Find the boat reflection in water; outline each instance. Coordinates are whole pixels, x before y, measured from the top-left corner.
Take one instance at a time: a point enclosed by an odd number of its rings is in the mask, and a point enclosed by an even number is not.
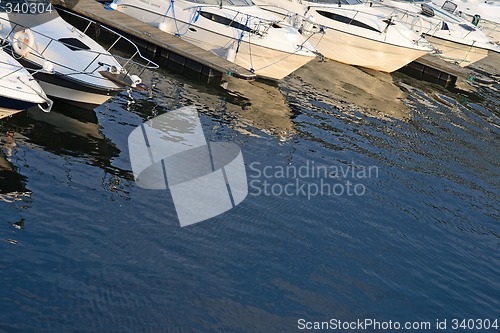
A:
[[[238,118],[240,132],[253,135],[258,135],[258,132],[250,130],[252,127],[266,134],[275,136],[281,141],[287,141],[295,132],[292,112],[279,88],[259,81],[248,82],[228,77],[228,81],[224,85],[229,96],[227,100],[233,102],[226,107],[229,114]]]
[[[312,103],[323,103],[343,112],[359,112],[367,116],[384,119],[392,119],[404,120],[408,119],[410,111],[402,101],[406,98],[406,94],[395,84],[393,75],[372,70],[358,68],[333,61],[328,60],[323,64],[312,62],[300,69],[291,77],[286,80],[286,85],[297,87],[303,87],[302,92],[295,92],[295,97],[301,100],[306,99],[306,105]]]
[[[174,79],[163,77],[156,78],[146,77],[146,82],[153,82],[154,89],[151,99],[139,99],[129,107],[124,100],[115,99],[115,103],[121,103],[123,108],[136,114],[145,120],[182,106],[195,105],[201,114],[206,114],[214,121],[218,121],[221,127],[228,127],[246,135],[259,136],[271,135],[284,142],[297,134],[298,117],[305,111],[299,105],[316,104],[318,112],[325,112],[325,106],[334,108],[344,114],[355,112],[385,120],[390,119],[407,120],[411,112],[403,102],[407,95],[402,88],[395,84],[393,75],[372,70],[359,68],[328,60],[324,63],[312,61],[276,85],[257,81],[250,82],[226,77],[221,89],[210,87],[181,84]]]
[[[0,200],[6,202],[10,203],[15,201],[22,200],[22,197],[30,197],[31,192],[26,189],[26,178],[18,173],[14,165],[12,164],[11,159],[16,145],[15,132],[11,129],[5,131],[4,135],[0,136],[1,153],[0,154]]]
[[[0,130],[4,135],[0,134],[0,208],[2,211],[2,222],[9,221],[10,224],[17,229],[21,229],[24,228],[24,220],[20,211],[22,208],[15,202],[23,202],[31,197],[31,192],[26,188],[27,178],[19,173],[15,166],[11,161],[15,152],[14,150],[16,146],[16,134],[12,129],[4,130]],[[8,211],[5,211],[2,206],[4,203],[13,204],[18,213],[13,220]],[[13,244],[17,244],[17,240],[13,238],[4,238],[3,241]]]
[[[9,124],[16,127],[22,139],[22,144],[34,149],[39,149],[59,155],[66,155],[80,157],[88,159],[87,163],[96,165],[105,169],[110,168],[110,160],[120,152],[100,131],[98,119],[95,111],[68,104],[59,103],[55,105],[50,113],[45,113],[41,112],[35,108],[30,108],[25,112],[17,115],[9,120]]]
[[[129,107],[122,100],[122,107],[138,115],[145,120],[166,111],[176,109],[182,106],[195,105],[199,113],[208,115],[213,120],[219,122],[221,128],[228,127],[241,133],[254,136],[267,135],[275,136],[281,141],[286,140],[295,132],[292,112],[279,86],[274,85],[269,82],[253,81],[246,81],[230,77],[226,77],[220,88],[207,86],[191,86],[191,84],[182,84],[166,75],[153,78],[146,71],[143,76],[150,86],[154,86],[152,97],[148,99],[137,99],[134,104]],[[114,99],[115,103],[120,103],[120,99]]]

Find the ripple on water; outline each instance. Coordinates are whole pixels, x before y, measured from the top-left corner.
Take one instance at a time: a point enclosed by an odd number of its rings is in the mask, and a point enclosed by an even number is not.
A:
[[[451,316],[478,317],[495,315],[498,307],[496,280],[499,274],[498,243],[498,95],[482,87],[473,93],[449,91],[396,74],[388,75],[328,62],[322,64],[313,62],[277,85],[228,79],[225,89],[197,85],[168,74],[144,78],[157,83],[150,96],[139,93],[122,94],[90,113],[67,114],[68,107],[47,117],[33,110],[1,126],[15,129],[19,137],[15,155],[0,167],[14,172],[9,177],[16,190],[32,194],[13,203],[0,201],[1,219],[0,238],[17,240],[16,244],[1,242],[0,274],[0,331],[135,332],[139,331],[200,332],[289,332],[297,327],[297,318],[324,320],[333,316],[345,320],[368,317],[390,320],[432,320]],[[377,177],[348,179],[364,184],[366,192],[363,196],[333,195],[251,195],[233,209],[210,220],[180,229],[170,193],[141,189],[133,183],[126,139],[132,130],[146,120],[179,107],[193,104],[198,108],[207,141],[235,141],[243,151],[249,179],[266,180],[251,168],[301,166],[312,164],[347,168],[351,165],[378,167]],[[274,176],[268,180],[282,187],[298,178]],[[304,177],[304,185],[315,183],[320,179]],[[20,230],[11,224],[23,220]]]

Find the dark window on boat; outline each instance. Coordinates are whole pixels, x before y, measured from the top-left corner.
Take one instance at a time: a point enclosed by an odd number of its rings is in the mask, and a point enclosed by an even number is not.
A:
[[[334,13],[323,11],[318,11],[320,10],[316,11],[321,15],[330,19],[347,24],[348,24],[360,27],[366,29],[378,32],[380,32],[379,30],[364,23],[350,18],[342,15],[339,15]]]
[[[62,38],[58,40],[65,45],[67,47],[73,51],[84,50],[90,50],[90,47],[89,47],[85,44],[79,40],[75,38]]]
[[[245,26],[245,25],[225,17],[211,13],[202,11],[200,15],[206,18],[215,22],[241,30],[243,30],[250,33],[255,33],[255,31],[247,26]]]
[[[477,30],[473,27],[467,24],[459,24],[459,26],[468,31],[474,31]]]
[[[441,8],[444,10],[445,10],[452,14],[454,13],[458,5],[450,1],[445,1]]]
[[[422,14],[429,17],[433,17],[435,14],[433,8],[429,6],[430,5],[423,3],[425,4],[421,4]]]

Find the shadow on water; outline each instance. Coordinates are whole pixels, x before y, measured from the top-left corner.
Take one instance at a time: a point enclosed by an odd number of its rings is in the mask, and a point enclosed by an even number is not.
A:
[[[23,229],[25,220],[22,216],[21,212],[23,208],[29,201],[31,196],[31,191],[27,189],[27,178],[19,173],[18,169],[12,162],[15,157],[15,150],[17,145],[16,140],[16,134],[12,129],[4,130],[0,130],[0,210],[2,210],[2,214],[0,222],[7,222],[17,229]],[[12,214],[3,211],[2,204],[13,206],[15,212]],[[12,237],[8,238],[4,238],[4,235],[0,235],[6,242],[16,244],[17,240]]]
[[[143,119],[149,119],[162,113],[184,106],[195,105],[200,113],[205,115],[213,121],[218,123],[220,127],[228,127],[243,134],[254,136],[274,136],[281,140],[287,140],[294,131],[293,115],[287,102],[284,98],[278,86],[258,81],[250,82],[227,77],[220,87],[187,82],[181,78],[169,75],[160,71],[156,73],[145,73],[143,81],[153,88],[149,97],[134,95],[135,100],[133,104],[124,99],[114,99],[114,103],[118,104],[123,108],[138,115]]]
[[[16,131],[19,142],[30,148],[43,150],[58,155],[86,158],[88,164],[97,166],[105,171],[127,177],[128,173],[112,167],[110,160],[120,153],[119,149],[100,132],[100,126],[95,111],[63,103],[57,103],[50,113],[45,113],[35,107],[14,116],[7,122],[8,127]]]
[[[1,153],[0,151],[0,200],[7,202],[14,201],[18,195],[18,194],[27,193],[26,184],[27,179],[18,173],[15,166],[11,162],[12,156],[15,152],[16,143],[15,132],[12,130],[8,130],[0,136]]]
[[[29,180],[35,174],[36,178],[46,173],[61,177],[72,189],[78,186],[74,179],[81,169],[80,165],[101,168],[101,173],[94,171],[89,177],[88,181],[98,181],[110,193],[115,191],[120,179],[129,180],[134,179],[129,169],[121,169],[112,164],[112,160],[121,153],[117,146],[102,134],[100,125],[95,111],[59,102],[55,104],[51,112],[45,113],[36,107],[24,111],[4,120],[0,124],[0,143],[1,147],[0,160],[0,208],[2,219],[18,229],[24,228],[24,219],[31,205],[31,197],[35,195],[43,197],[45,191],[37,186],[39,179],[35,179],[31,187]],[[0,237],[11,243],[17,243],[16,236],[12,235],[8,238],[1,234]]]

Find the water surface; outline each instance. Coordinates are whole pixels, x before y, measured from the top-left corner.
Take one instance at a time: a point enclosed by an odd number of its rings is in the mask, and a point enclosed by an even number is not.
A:
[[[369,318],[404,322],[470,318],[500,319],[499,212],[499,84],[452,91],[399,74],[390,75],[327,62],[310,64],[278,84],[229,80],[222,88],[202,86],[165,72],[151,73],[147,80],[156,84],[151,94],[123,93],[90,113],[64,105],[48,115],[34,109],[1,122],[0,134],[14,130],[16,146],[3,152],[0,163],[0,332],[294,332],[299,318],[323,321],[335,318],[344,321]],[[249,179],[259,179],[255,166],[298,167],[311,164],[344,168],[377,167],[377,176],[330,179],[330,184],[350,182],[362,184],[366,191],[363,195],[255,195],[255,188],[238,207],[200,224],[180,228],[170,193],[141,189],[133,182],[126,139],[134,128],[152,117],[186,105],[196,105],[208,141],[232,141],[242,148]],[[274,177],[272,183],[282,187],[295,179]],[[301,179],[308,185],[320,179]]]

